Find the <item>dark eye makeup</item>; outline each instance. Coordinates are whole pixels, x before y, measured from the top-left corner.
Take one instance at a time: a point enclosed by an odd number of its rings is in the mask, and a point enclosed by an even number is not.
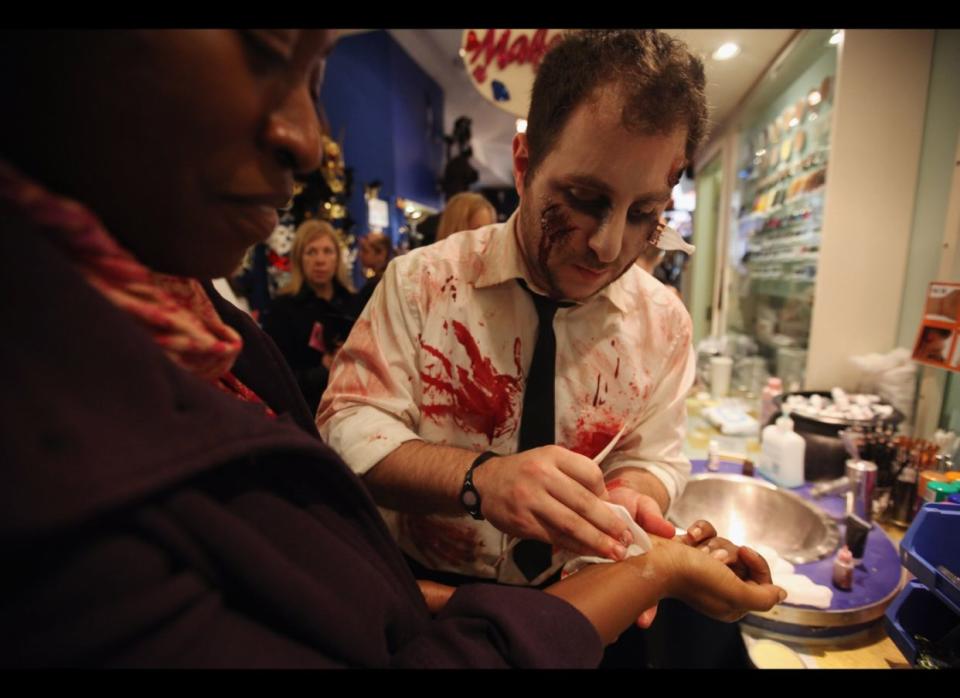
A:
[[[563,195],[565,200],[570,207],[576,210],[598,218],[602,218],[610,208],[610,203],[608,198],[604,195],[598,195],[580,188],[575,187],[563,190]]]
[[[606,195],[592,193],[587,190],[576,187],[563,190],[564,198],[569,206],[578,211],[599,219],[605,218],[610,209],[610,201]],[[644,210],[640,209],[631,209],[628,213],[628,221],[635,224],[648,224],[657,220],[659,216],[657,209]]]

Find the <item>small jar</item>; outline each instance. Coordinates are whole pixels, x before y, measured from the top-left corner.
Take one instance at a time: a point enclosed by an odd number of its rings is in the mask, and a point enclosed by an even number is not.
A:
[[[833,571],[833,583],[838,589],[847,590],[851,590],[853,586],[853,577],[854,565],[852,553],[848,547],[843,546],[837,554],[834,564]]]

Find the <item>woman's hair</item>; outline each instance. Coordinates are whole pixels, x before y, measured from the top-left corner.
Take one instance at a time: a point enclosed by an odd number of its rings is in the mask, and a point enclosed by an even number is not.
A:
[[[394,250],[389,237],[385,233],[373,231],[368,233],[365,237],[367,244],[371,245],[378,252],[385,253],[386,257],[387,263],[394,257]]]
[[[436,240],[440,241],[454,233],[470,228],[470,218],[479,211],[484,209],[488,210],[495,222],[497,218],[496,210],[488,200],[479,193],[462,192],[450,198],[441,216],[436,233]]]
[[[336,271],[332,280],[335,287],[339,286],[346,290],[351,289],[341,262],[344,258],[344,246],[336,230],[326,221],[311,219],[304,222],[297,228],[290,256],[291,278],[290,282],[277,292],[281,295],[295,295],[299,293],[305,282],[305,277],[302,266],[303,256],[308,245],[316,239],[322,237],[328,237],[334,244],[337,255]]]

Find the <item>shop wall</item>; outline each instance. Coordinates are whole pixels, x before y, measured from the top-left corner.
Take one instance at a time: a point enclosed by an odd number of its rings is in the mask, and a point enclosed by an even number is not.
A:
[[[718,155],[696,175],[696,208],[693,215],[693,243],[697,248],[690,262],[692,269],[691,279],[692,297],[689,301],[690,312],[693,323],[693,341],[694,345],[711,333],[711,320],[710,315],[714,284],[714,268],[716,255],[723,255],[722,250],[717,249],[722,174],[721,169],[722,156]]]
[[[923,303],[928,284],[936,279],[940,261],[949,192],[954,169],[954,160],[960,131],[960,30],[937,30],[935,37],[929,89],[912,230],[900,318],[897,346],[912,347],[921,319]]]
[[[411,199],[439,210],[443,204],[443,198],[436,181],[443,170],[444,160],[443,125],[443,89],[423,71],[389,35],[385,35],[388,40],[388,56],[391,74],[393,139],[396,195]]]
[[[906,274],[906,262],[912,229],[933,44],[933,31],[848,30],[841,48],[834,109],[832,145],[821,249],[810,338],[810,356],[806,383],[807,389],[828,389],[835,385],[850,387],[849,355],[889,351],[898,339],[901,300]]]
[[[353,169],[353,189],[348,206],[350,214],[355,221],[354,234],[366,233],[367,210],[364,195],[364,183],[379,179],[383,184],[381,196],[395,195],[396,187],[393,140],[391,78],[389,67],[389,36],[384,32],[369,32],[341,38],[329,59],[320,98],[330,123],[333,137],[342,143],[346,167]]]
[[[937,279],[941,261],[949,194],[955,167],[954,159],[960,139],[960,82],[956,79],[960,71],[960,30],[938,30],[935,35],[922,149],[911,240],[901,307],[898,346],[912,348],[920,322],[924,297],[929,283]],[[939,418],[941,427],[960,431],[960,375],[948,374],[944,403]],[[939,369],[923,369],[934,373]]]
[[[820,85],[825,77],[836,75],[837,67],[837,50],[825,50],[819,58],[787,87],[783,91],[781,95],[755,117],[751,119],[747,130],[751,131],[759,127],[764,127],[775,120],[777,116],[783,112],[786,107],[796,104],[798,100],[806,98],[811,89]],[[750,143],[743,143],[741,147],[750,148]],[[825,114],[827,110],[821,106],[820,113]],[[833,102],[832,96],[828,101]]]
[[[439,85],[417,65],[385,31],[372,31],[341,38],[329,59],[320,100],[327,114],[335,139],[342,139],[346,166],[354,170],[354,185],[349,205],[350,215],[356,222],[354,233],[360,235],[366,232],[367,209],[364,197],[364,184],[377,179],[383,184],[379,195],[390,203],[390,233],[395,242],[402,219],[394,204],[397,197],[410,198],[430,206],[439,207],[443,200],[436,188],[436,179],[442,171],[444,153],[442,136],[443,92]]]

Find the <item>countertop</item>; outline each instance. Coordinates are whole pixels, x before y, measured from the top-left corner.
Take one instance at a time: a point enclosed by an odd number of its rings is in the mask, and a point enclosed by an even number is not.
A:
[[[782,637],[773,638],[795,650],[810,668],[905,668],[911,666],[886,633],[882,619],[875,623],[866,631],[846,638],[828,641],[820,640],[814,644],[801,641],[787,641]],[[745,456],[756,463],[760,451],[758,435],[744,436],[724,436],[702,416],[702,410],[717,403],[693,397],[687,400],[688,417],[685,453],[690,460],[706,458],[710,440],[717,440],[722,454],[740,455]],[[898,545],[906,531],[890,524],[878,524],[894,543]],[[755,628],[742,625],[745,634],[755,638],[763,637],[762,632]],[[744,401],[744,405],[756,417],[756,401]]]

